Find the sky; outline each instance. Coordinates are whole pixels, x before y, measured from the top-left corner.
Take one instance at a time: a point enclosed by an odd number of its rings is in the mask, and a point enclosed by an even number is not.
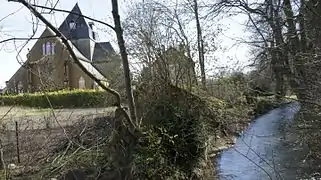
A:
[[[34,25],[37,21],[33,19],[29,11],[19,3],[13,2],[9,2],[6,0],[0,0],[1,4],[0,9],[0,42],[9,38],[26,38],[33,34],[33,31],[36,30],[35,38],[41,34],[45,27],[40,21],[38,26]],[[215,54],[216,61],[215,64],[208,64],[208,66],[218,67],[219,66],[227,66],[235,68],[237,63],[248,64],[250,54],[248,54],[248,47],[244,45],[235,46],[235,39],[244,37],[246,34],[243,29],[242,23],[244,22],[245,18],[241,16],[239,16],[226,19],[222,22],[226,30],[218,37],[221,41],[220,45],[228,50],[226,51],[218,50]],[[31,41],[26,44],[26,41],[9,41],[5,43],[0,43],[0,88],[5,87],[5,81],[9,80],[20,67],[20,63],[26,60],[27,48],[32,49],[31,48],[35,41]],[[57,6],[60,9],[71,10],[76,3],[78,3],[82,13],[93,18],[112,24],[111,1],[101,0],[60,0]],[[57,27],[59,26],[67,15],[66,13],[48,13],[48,10],[44,10],[45,16],[47,19]],[[99,37],[101,41],[115,41],[115,36],[108,31],[104,31],[107,28],[97,25]],[[120,17],[124,17],[126,12],[126,7],[130,0],[119,0]],[[38,0],[39,4],[43,5],[47,2],[55,3],[58,0]],[[206,59],[211,59],[211,56]]]

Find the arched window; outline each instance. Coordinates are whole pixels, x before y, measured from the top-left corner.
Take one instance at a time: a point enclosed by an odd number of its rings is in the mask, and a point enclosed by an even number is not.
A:
[[[42,45],[43,55],[54,55],[55,53],[55,44],[52,42],[47,42]]]
[[[21,81],[19,81],[17,87],[18,85],[17,90],[18,88],[18,93],[23,93],[23,85]]]
[[[46,45],[46,54],[49,54],[47,55],[51,54],[52,50],[51,52],[51,46],[52,48],[51,42],[47,42]]]
[[[79,78],[78,85],[79,89],[85,89],[85,80],[82,76]]]

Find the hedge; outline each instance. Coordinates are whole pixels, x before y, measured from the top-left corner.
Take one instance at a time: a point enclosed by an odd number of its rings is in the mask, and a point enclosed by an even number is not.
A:
[[[13,95],[4,95],[0,96],[0,104],[4,106],[12,106],[12,105],[29,107],[42,108],[78,108],[99,107],[103,107],[110,106],[115,103],[115,98],[111,95],[104,91],[98,90],[59,90],[61,91],[49,92],[27,93],[23,94]]]

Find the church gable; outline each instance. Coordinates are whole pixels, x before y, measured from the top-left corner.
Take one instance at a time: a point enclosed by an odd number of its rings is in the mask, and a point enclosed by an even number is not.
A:
[[[91,30],[83,16],[82,18],[82,13],[77,3],[68,15],[59,28],[59,29],[66,38],[70,40],[79,39],[92,39],[92,35]]]
[[[47,28],[46,28],[39,38],[33,46],[29,52],[27,56],[28,56],[28,61],[34,61],[38,60],[44,56],[49,55],[54,55],[56,47],[57,39],[52,31]]]

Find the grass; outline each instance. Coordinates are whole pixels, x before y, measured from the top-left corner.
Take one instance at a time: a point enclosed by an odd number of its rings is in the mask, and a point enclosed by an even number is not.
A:
[[[50,112],[51,109],[47,108],[42,109],[34,108],[18,107],[14,107],[12,108],[8,106],[3,106],[5,107],[0,107],[0,117],[2,118],[4,116],[12,116],[17,117],[30,116],[43,115]]]

